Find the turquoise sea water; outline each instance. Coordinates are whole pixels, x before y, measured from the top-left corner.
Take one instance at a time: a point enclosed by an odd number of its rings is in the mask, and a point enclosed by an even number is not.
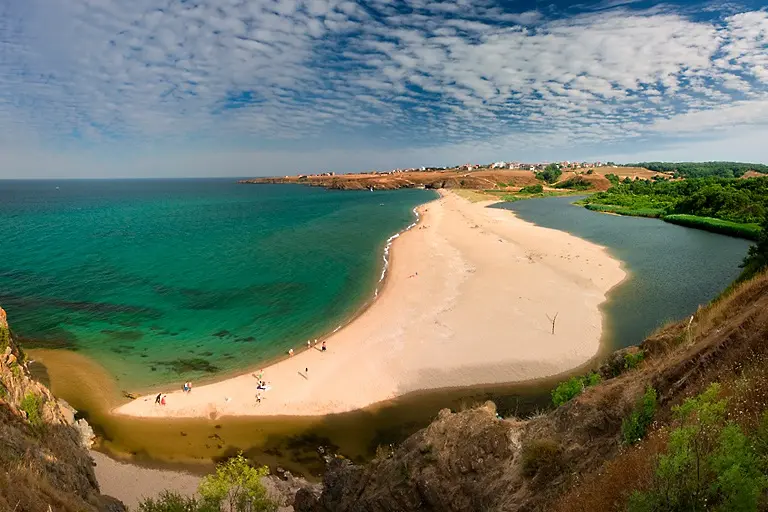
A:
[[[122,181],[0,181],[0,305],[7,309],[14,331],[27,345],[71,348],[98,359],[124,388],[141,387],[251,366],[334,329],[372,297],[381,272],[383,250],[388,237],[414,221],[413,207],[435,197],[434,193],[418,189],[389,192],[341,192],[298,186],[266,185],[240,185],[230,180],[130,180]]]

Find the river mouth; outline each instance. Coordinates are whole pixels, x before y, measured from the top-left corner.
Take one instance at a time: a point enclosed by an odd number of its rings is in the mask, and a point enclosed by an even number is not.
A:
[[[100,449],[114,456],[128,456],[135,462],[144,465],[209,467],[212,462],[241,451],[260,464],[283,468],[310,478],[318,478],[325,468],[324,454],[338,453],[358,462],[370,461],[379,446],[398,443],[429,423],[442,408],[461,410],[493,399],[501,416],[525,417],[550,406],[550,389],[570,375],[582,373],[595,366],[602,355],[616,348],[638,343],[652,330],[667,321],[681,318],[710,300],[729,284],[738,273],[738,265],[750,243],[730,238],[672,225],[655,220],[608,216],[572,206],[573,198],[552,198],[497,206],[515,210],[519,217],[543,226],[560,229],[602,245],[624,262],[628,271],[628,278],[610,291],[603,306],[603,331],[600,351],[592,361],[565,374],[529,382],[416,392],[353,412],[319,417],[280,417],[197,419],[145,419],[111,415],[112,408],[124,401],[108,374],[87,358],[65,351],[32,351],[32,357],[40,361],[35,371],[50,382],[53,392],[65,399],[86,416],[102,439]],[[678,264],[664,258],[669,252],[677,253]],[[637,304],[645,305],[640,314],[636,314]],[[709,244],[720,248],[707,252]],[[710,259],[700,259],[700,254],[708,254]]]
[[[30,365],[34,375],[49,386],[55,394],[70,403],[92,426],[100,439],[97,449],[116,458],[125,458],[142,466],[203,471],[215,462],[241,451],[254,461],[275,468],[279,467],[311,479],[318,479],[324,471],[326,454],[340,454],[356,462],[366,462],[375,456],[377,447],[398,443],[425,426],[444,408],[460,411],[493,399],[501,416],[526,417],[549,406],[549,391],[564,375],[522,383],[415,392],[353,412],[323,416],[232,417],[189,419],[154,419],[119,416],[109,413],[113,407],[123,402],[109,375],[95,363],[78,354],[61,351],[32,350],[29,356],[36,361]],[[586,366],[574,372],[585,371]]]

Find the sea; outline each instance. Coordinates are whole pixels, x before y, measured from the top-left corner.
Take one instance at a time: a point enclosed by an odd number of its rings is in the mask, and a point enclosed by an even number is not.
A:
[[[95,359],[126,389],[139,390],[155,385],[251,368],[335,330],[374,299],[385,272],[389,240],[415,221],[415,207],[437,197],[435,192],[424,190],[372,191],[335,191],[297,185],[246,185],[231,179],[191,180],[90,180],[0,181],[0,305],[6,310],[15,335],[29,348],[56,348],[73,350]]]

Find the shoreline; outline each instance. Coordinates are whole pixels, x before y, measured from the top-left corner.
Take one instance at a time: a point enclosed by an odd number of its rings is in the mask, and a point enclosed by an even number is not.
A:
[[[355,410],[416,391],[519,382],[565,373],[588,362],[601,352],[604,316],[600,307],[609,291],[627,277],[627,273],[607,249],[564,232],[533,225],[516,217],[513,212],[485,208],[497,200],[472,204],[451,192],[442,192],[440,198],[415,208],[418,220],[388,240],[384,252],[385,268],[372,300],[359,313],[325,337],[319,338],[317,347],[280,360],[265,368],[265,379],[273,388],[262,393],[262,403],[255,401],[257,379],[250,372],[224,379],[219,374],[215,383],[198,386],[188,396],[179,391],[168,393],[168,407],[154,406],[154,392],[112,410],[118,416],[177,418],[236,416],[319,416]],[[533,340],[552,342],[559,346],[549,350],[525,345],[502,332],[502,339],[480,342],[473,340],[479,333],[492,338],[509,327],[492,315],[504,315],[504,307],[499,304],[518,293],[521,303],[531,284],[537,293],[535,307],[516,306],[518,322],[527,323],[524,335]],[[564,343],[562,337],[544,338],[541,327],[525,320],[557,298],[540,291],[548,284],[573,300],[559,302],[561,309],[582,309],[582,314],[567,319],[559,318],[561,329],[579,340]],[[520,353],[499,358],[493,353],[507,349],[507,343],[516,343]],[[519,281],[532,278],[520,267],[532,265],[537,278],[521,288]],[[597,266],[576,265],[581,256],[599,261]],[[499,279],[488,274],[481,262],[500,271]],[[328,343],[329,351],[322,354],[318,348],[322,339]],[[481,344],[479,358],[477,350],[467,348],[471,344]],[[486,302],[485,307],[472,306],[476,301]],[[436,327],[424,330],[430,319]],[[514,278],[504,278],[504,272],[516,274]],[[567,264],[558,263],[557,258],[569,260]],[[486,320],[475,325],[478,315]],[[492,244],[497,240],[507,246]]]

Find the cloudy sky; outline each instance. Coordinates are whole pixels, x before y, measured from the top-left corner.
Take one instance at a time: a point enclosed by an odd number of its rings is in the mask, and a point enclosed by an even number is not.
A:
[[[0,177],[93,176],[245,176],[328,170],[349,171],[423,165],[453,165],[470,161],[584,159],[628,161],[658,159],[768,161],[768,7],[765,2],[706,2],[662,3],[626,0],[572,2],[457,0],[0,0]]]

